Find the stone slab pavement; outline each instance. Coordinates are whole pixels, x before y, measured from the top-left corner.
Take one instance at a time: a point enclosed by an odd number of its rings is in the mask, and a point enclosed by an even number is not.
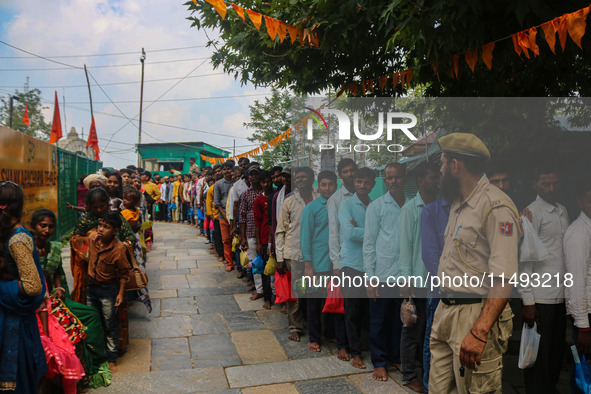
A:
[[[130,305],[129,316],[130,345],[127,353],[119,359],[119,372],[114,375],[111,386],[94,390],[101,393],[168,393],[219,392],[256,394],[261,393],[411,393],[401,383],[401,374],[396,370],[389,371],[390,379],[386,382],[377,382],[371,378],[372,367],[368,353],[362,354],[368,369],[359,370],[336,358],[336,345],[329,343],[323,345],[320,353],[308,351],[306,335],[299,343],[287,340],[287,316],[279,313],[278,305],[269,310],[262,309],[262,300],[251,302],[244,283],[236,277],[236,271],[225,273],[223,265],[210,254],[204,238],[200,237],[194,227],[182,224],[155,223],[153,250],[148,254],[147,267],[153,310],[150,315],[143,305],[137,302]],[[509,393],[523,392],[522,371],[513,369],[503,374],[508,377],[502,391]],[[63,255],[65,271],[69,273],[69,249],[64,249]],[[516,359],[510,359],[508,365],[516,364]]]
[[[375,382],[371,377],[371,364],[368,353],[363,354],[368,369],[359,370],[336,358],[336,346],[332,344],[323,345],[320,353],[308,351],[306,336],[298,343],[287,340],[287,316],[279,313],[279,307],[274,305],[271,310],[263,310],[262,300],[250,301],[244,282],[236,278],[237,272],[225,273],[223,264],[218,262],[194,227],[182,224],[155,223],[153,249],[148,255],[147,268],[153,311],[149,314],[143,304],[136,302],[129,305],[129,322],[130,344],[127,353],[118,360],[118,373],[114,375],[111,386],[92,390],[98,393],[184,393],[205,392],[250,393],[368,393],[377,392],[404,393],[411,392],[402,386],[400,373],[391,370],[389,382],[383,383]],[[63,253],[64,269],[69,274],[69,249],[65,248]]]

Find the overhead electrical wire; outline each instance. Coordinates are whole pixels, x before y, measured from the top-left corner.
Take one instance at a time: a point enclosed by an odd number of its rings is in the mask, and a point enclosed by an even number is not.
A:
[[[86,88],[88,87],[87,83],[82,85],[46,85],[28,86],[31,88],[44,89],[67,88]],[[102,86],[109,86],[129,84],[140,84],[142,81],[126,81],[123,82],[102,83]],[[176,77],[172,78],[166,78],[146,80],[143,83],[154,82],[168,81],[181,79],[184,77]],[[192,78],[198,78],[212,76],[221,75],[225,75],[225,73],[221,72],[219,73],[211,73],[192,76],[186,77],[187,79]],[[23,86],[11,85],[0,85],[0,88],[20,88]],[[99,85],[91,84],[91,87]]]
[[[48,71],[65,70],[69,70],[74,67],[57,67],[51,68],[14,68],[0,69],[0,72],[28,71]],[[178,59],[162,61],[146,62],[146,65],[162,64],[167,63],[174,63],[191,61],[196,60],[210,59],[210,57],[197,57],[199,58]],[[100,65],[88,66],[87,65],[87,69],[109,68],[124,67],[140,66],[142,64],[136,63],[130,63],[128,64]]]
[[[268,93],[251,93],[247,94],[239,95],[217,96],[209,97],[185,98],[147,100],[144,100],[144,103],[167,102],[190,101],[208,100],[215,99],[223,99],[243,97],[259,96],[268,95]],[[135,104],[141,102],[138,100],[121,100],[123,101],[109,102],[93,101],[93,104],[107,104],[111,103],[128,104]],[[89,104],[89,102],[71,102],[71,104]]]
[[[70,58],[77,58],[96,57],[113,56],[133,54],[140,54],[140,51],[135,51],[131,52],[122,52],[99,54],[77,55],[68,55],[48,56],[43,57],[47,59]],[[198,45],[196,46],[192,46],[173,48],[157,49],[151,50],[149,49],[145,52],[162,52],[180,50],[198,48],[204,48],[208,45]],[[9,59],[32,59],[31,57],[25,56],[0,56],[0,58]],[[16,49],[18,48],[2,42],[4,44],[12,47]]]

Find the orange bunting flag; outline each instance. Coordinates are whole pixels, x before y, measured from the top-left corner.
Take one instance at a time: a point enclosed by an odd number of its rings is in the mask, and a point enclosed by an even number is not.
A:
[[[231,5],[239,17],[245,22],[244,10],[243,7],[239,6],[234,3],[231,4]]]
[[[563,53],[564,52],[566,43],[567,29],[566,19],[566,15],[562,16],[554,19],[556,28],[557,33],[558,31],[559,41],[561,45]]]
[[[353,84],[349,84],[348,89],[349,95],[356,96],[357,96],[358,87],[357,84],[351,83]]]
[[[281,21],[280,20],[278,25],[277,32],[279,36],[281,44],[284,40],[287,34],[287,26],[288,26],[285,22]]]
[[[267,16],[264,16],[265,22],[267,29],[267,31],[272,40],[276,40],[275,39],[277,35],[277,31],[279,23],[279,21],[275,19],[271,18]]]
[[[441,83],[439,75],[437,69],[436,65],[433,63],[432,62],[433,70],[435,73],[437,77],[439,83]]]
[[[30,127],[29,117],[28,108],[27,104],[25,104],[25,108],[23,117],[22,121],[25,125]]]
[[[298,31],[302,32],[301,31],[300,29],[296,27],[291,25],[287,25],[287,29],[289,33],[289,34],[292,44],[294,44],[297,39],[298,35]]]
[[[61,121],[58,102],[57,91],[55,91],[55,95],[54,112],[49,142],[50,144],[58,141],[62,136],[62,132]]]
[[[362,91],[361,93],[364,97],[366,94],[366,81],[362,81],[361,86],[361,91]]]
[[[514,48],[515,52],[520,56],[523,50],[520,44],[519,43],[518,34],[520,33],[516,33],[511,35]]]
[[[406,70],[404,70],[399,72],[400,78],[400,83],[402,88],[404,89],[406,84]]]
[[[566,15],[566,24],[569,35],[573,41],[578,46],[582,49],[581,42],[582,37],[585,33],[586,25],[586,18],[591,7],[587,7]]]
[[[489,70],[489,72],[492,68],[492,59],[493,57],[492,53],[495,46],[495,42],[491,42],[482,46],[482,57],[483,61]]]
[[[393,89],[397,89],[396,88],[399,82],[400,74],[401,73],[393,73],[392,78],[393,76]]]
[[[453,55],[452,56],[452,62],[453,66],[452,71],[452,77],[454,77],[454,75],[457,80],[458,78],[458,65],[459,55],[457,54]]]
[[[469,66],[472,72],[474,73],[475,66],[478,60],[478,50],[476,47],[475,49],[466,51],[465,54],[465,58],[466,62]]]
[[[255,27],[259,30],[262,22],[262,16],[260,13],[250,10],[247,9],[246,12],[249,16]]]
[[[222,18],[224,20],[227,12],[227,8],[223,0],[204,0],[206,1],[212,5]]]
[[[311,35],[312,42],[313,46],[317,47],[318,49],[319,45],[319,40],[317,32],[313,32],[313,35]]]
[[[549,47],[553,54],[555,54],[556,32],[556,27],[554,21],[548,21],[550,22],[542,23],[541,27],[544,33],[544,37],[549,46]]]
[[[520,55],[522,51],[526,57],[530,59],[529,51],[531,50],[534,55],[535,56],[539,55],[539,48],[536,43],[537,28],[533,27],[532,28],[516,33],[512,35],[513,42],[516,52]]]
[[[380,89],[382,92],[387,88],[388,76],[383,76],[379,78],[379,83]]]
[[[100,160],[99,151],[99,145],[95,124],[94,117],[92,117],[92,120],[89,135],[86,146],[87,149],[90,145],[94,151],[94,157],[96,160]]]
[[[367,81],[368,85],[369,85],[369,89],[371,92],[372,95],[374,92],[374,79],[371,79]]]
[[[413,69],[407,69],[406,72],[407,70],[406,78],[407,88],[410,88],[410,82],[412,81],[413,75]]]

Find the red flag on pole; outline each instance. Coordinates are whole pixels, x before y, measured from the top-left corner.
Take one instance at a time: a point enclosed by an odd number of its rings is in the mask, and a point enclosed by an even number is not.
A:
[[[27,104],[25,104],[25,108],[23,118],[22,120],[25,125],[30,127],[29,116],[28,112],[28,108]]]
[[[62,136],[62,131],[60,115],[59,110],[59,106],[58,102],[57,91],[55,91],[55,97],[54,112],[49,143],[54,143],[58,141]]]
[[[87,141],[86,148],[91,147],[94,151],[94,157],[96,160],[100,160],[99,152],[98,139],[95,124],[94,117],[92,117],[92,121],[88,139]]]

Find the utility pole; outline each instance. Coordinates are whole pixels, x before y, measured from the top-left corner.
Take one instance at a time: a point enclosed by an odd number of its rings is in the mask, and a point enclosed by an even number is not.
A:
[[[20,101],[18,97],[17,96],[13,96],[11,95],[9,99],[9,128],[13,129],[12,128],[13,109],[13,100],[15,100]]]
[[[142,54],[140,58],[141,66],[142,69],[141,74],[141,80],[140,103],[139,121],[138,140],[138,167],[141,167],[141,155],[139,150],[139,146],[141,143],[141,134],[142,120],[143,98],[144,76],[144,63],[146,56],[144,48],[142,48]]]
[[[236,156],[235,151],[235,145],[236,141],[234,138],[233,147],[233,154],[234,158]]]

